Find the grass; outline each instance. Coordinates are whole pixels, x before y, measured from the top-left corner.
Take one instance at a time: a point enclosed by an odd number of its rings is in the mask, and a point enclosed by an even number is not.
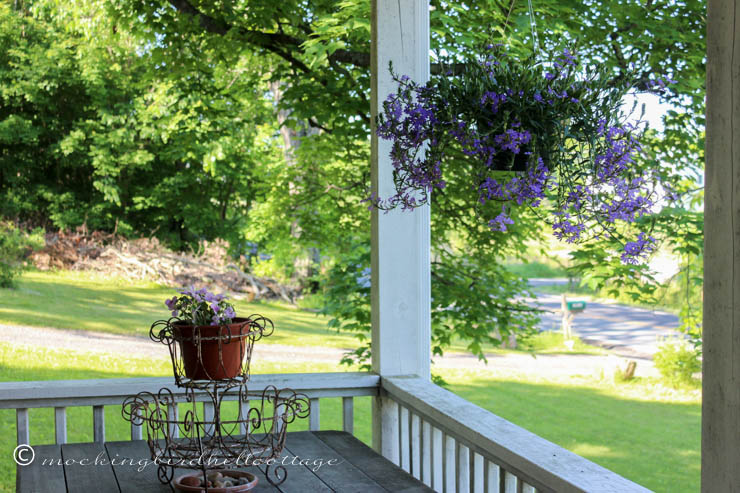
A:
[[[152,322],[169,315],[162,301],[171,296],[174,290],[151,282],[137,282],[107,277],[93,273],[73,271],[29,271],[18,280],[18,289],[0,289],[0,324],[33,326],[96,331],[120,334],[147,336]],[[238,314],[260,313],[274,321],[277,330],[271,336],[262,340],[263,344],[284,344],[300,346],[326,346],[340,348],[355,348],[358,344],[357,339],[350,334],[341,334],[327,327],[327,317],[315,314],[313,306],[319,301],[313,296],[295,306],[282,302],[247,302],[243,300],[234,300]],[[542,352],[558,352],[566,348],[549,333],[543,333],[532,340],[532,348]],[[454,352],[466,352],[466,343],[456,340],[449,349]],[[600,353],[598,349],[581,343],[576,347],[579,352]],[[512,351],[485,344],[484,351],[498,353]]]
[[[65,329],[88,330],[122,334],[133,334],[148,336],[151,322],[170,316],[163,302],[174,293],[174,289],[147,282],[133,282],[76,271],[58,271],[52,272],[32,271],[24,274],[18,281],[18,289],[0,289],[0,324],[22,325]],[[315,345],[343,348],[353,348],[357,346],[356,338],[327,328],[325,318],[285,303],[264,303],[235,300],[236,313],[244,314],[259,313],[273,320],[276,326],[275,334],[263,340],[265,344]]]
[[[655,491],[664,492],[700,491],[701,402],[699,392],[669,390],[653,381],[640,380],[620,385],[590,378],[524,378],[518,375],[460,370],[453,370],[444,375],[455,393],[526,429]]]
[[[492,345],[487,343],[482,345],[484,353],[503,354],[509,354],[527,352],[532,352],[540,354],[568,354],[572,355],[585,354],[599,355],[608,353],[604,349],[584,343],[577,337],[572,337],[573,343],[572,348],[568,348],[564,342],[564,337],[562,332],[549,331],[543,331],[520,343],[516,349],[508,349]],[[453,339],[450,348],[445,352],[456,353],[469,353],[466,342],[458,339]]]
[[[572,337],[573,344],[570,349],[565,343],[565,338],[562,332],[545,331],[538,334],[529,340],[526,349],[539,354],[590,354],[594,355],[607,354],[607,351],[602,348],[590,345],[585,343],[578,337]]]

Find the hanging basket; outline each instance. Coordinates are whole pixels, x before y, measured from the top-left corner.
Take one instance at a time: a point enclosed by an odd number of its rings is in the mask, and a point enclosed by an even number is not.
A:
[[[638,263],[655,247],[653,238],[633,224],[652,212],[669,190],[658,170],[639,165],[644,126],[621,110],[625,96],[633,92],[640,74],[630,70],[616,78],[608,69],[579,64],[574,53],[567,49],[550,54],[546,59],[536,56],[518,57],[500,46],[490,45],[478,55],[465,58],[461,70],[452,71],[454,58],[449,65],[450,70],[431,77],[424,85],[390,70],[398,89],[386,97],[374,124],[378,137],[389,141],[395,191],[381,198],[375,189],[367,199],[376,209],[412,209],[428,203],[435,190],[443,200],[471,209],[494,232],[505,232],[514,221],[513,207],[548,208],[552,214],[544,216],[555,237],[573,244],[603,236],[624,241],[623,263]],[[658,93],[665,88],[665,81],[659,78],[645,85]]]

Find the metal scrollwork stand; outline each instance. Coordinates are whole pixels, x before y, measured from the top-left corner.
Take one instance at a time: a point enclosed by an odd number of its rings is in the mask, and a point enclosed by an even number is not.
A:
[[[203,484],[208,492],[207,472],[247,466],[258,467],[270,483],[277,486],[287,479],[287,469],[278,463],[285,443],[287,426],[296,419],[308,417],[310,409],[308,396],[270,385],[258,392],[248,391],[250,361],[254,343],[274,330],[270,319],[255,315],[227,326],[215,327],[198,327],[186,326],[174,319],[155,322],[150,331],[151,340],[168,345],[171,357],[176,386],[185,390],[185,398],[177,398],[170,388],[162,388],[157,393],[143,392],[125,399],[122,409],[123,417],[133,424],[146,427],[148,445],[158,466],[158,478],[163,483],[172,482],[175,468],[199,470],[203,473]],[[235,406],[227,406],[225,402],[234,402]]]

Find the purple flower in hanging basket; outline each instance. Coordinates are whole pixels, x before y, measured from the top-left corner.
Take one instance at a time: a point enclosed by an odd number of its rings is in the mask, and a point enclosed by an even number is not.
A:
[[[623,263],[637,264],[642,259],[646,259],[649,254],[655,249],[655,239],[651,236],[646,235],[646,233],[641,232],[635,241],[626,243],[624,249],[624,253],[620,256]]]
[[[635,168],[641,153],[639,128],[621,119],[620,104],[629,84],[611,84],[613,75],[606,68],[587,71],[581,70],[575,55],[567,49],[555,55],[549,63],[534,59],[520,60],[492,47],[493,51],[466,62],[464,70],[449,77],[434,77],[423,86],[406,77],[392,74],[399,85],[397,92],[388,96],[376,121],[376,135],[391,142],[390,158],[394,171],[395,194],[381,199],[374,191],[367,200],[371,207],[408,210],[429,202],[431,194],[453,183],[453,189],[444,195],[469,193],[469,203],[494,231],[505,231],[513,222],[506,206],[552,207],[551,225],[556,236],[564,241],[575,243],[603,234],[610,238],[617,235],[617,224],[631,223],[651,212],[658,200],[656,193],[660,180]],[[635,242],[626,242],[623,261],[642,257],[628,252],[636,249]],[[639,73],[625,73],[623,80],[638,79]],[[667,81],[658,78],[653,84],[663,89]],[[644,237],[638,237],[637,246],[646,249]],[[501,202],[502,210],[491,209],[493,202]]]
[[[492,231],[496,231],[507,232],[507,226],[515,223],[506,213],[505,209],[503,209],[502,212],[493,219],[489,221],[489,225]]]

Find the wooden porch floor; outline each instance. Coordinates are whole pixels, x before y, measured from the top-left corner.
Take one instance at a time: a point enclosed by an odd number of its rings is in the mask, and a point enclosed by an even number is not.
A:
[[[288,458],[285,462],[289,477],[278,487],[273,487],[256,467],[244,468],[258,476],[259,482],[253,492],[328,492],[351,491],[376,492],[428,492],[433,491],[348,433],[335,431],[288,432],[284,454]],[[120,465],[124,458],[136,462],[152,458],[146,442],[140,440],[99,443],[72,443],[61,445],[43,445],[34,447],[35,459],[29,466],[17,466],[17,491],[21,493],[40,492],[106,492],[157,493],[174,491],[170,485],[160,483],[157,478],[157,466],[151,463],[141,471],[134,465]],[[289,465],[294,457],[309,460],[309,465]],[[192,471],[180,469],[175,471],[175,477]],[[312,462],[322,458],[324,464],[317,468]],[[88,459],[89,465],[78,465],[82,458]],[[331,459],[339,463],[331,465],[325,463]],[[53,460],[55,465],[49,465],[49,459]],[[110,465],[111,461],[119,465]]]

